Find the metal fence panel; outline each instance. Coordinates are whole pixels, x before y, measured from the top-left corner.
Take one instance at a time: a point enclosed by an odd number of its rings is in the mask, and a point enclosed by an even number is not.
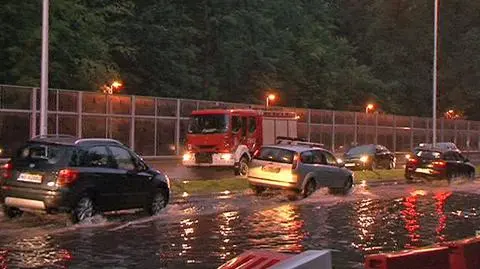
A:
[[[49,93],[48,132],[55,134],[68,134],[83,137],[107,137],[114,138],[130,146],[143,156],[173,156],[183,153],[188,125],[188,118],[193,110],[208,108],[248,108],[263,109],[264,105],[232,103],[213,101],[118,95],[108,96],[101,93],[51,89]],[[379,114],[367,114],[360,112],[354,112],[282,107],[273,107],[272,109],[295,112],[298,117],[297,136],[314,142],[323,143],[327,148],[339,153],[356,144],[379,143],[397,152],[410,150],[413,146],[423,142],[431,142],[431,132],[432,122],[430,118],[413,117]],[[39,122],[40,94],[37,88],[6,85],[0,85],[0,145],[6,155],[10,155],[29,137],[39,133]],[[441,140],[454,142],[463,150],[480,151],[480,122],[475,121],[438,119],[437,137]]]

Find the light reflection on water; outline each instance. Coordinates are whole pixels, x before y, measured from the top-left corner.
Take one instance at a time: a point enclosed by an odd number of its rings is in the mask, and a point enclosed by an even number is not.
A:
[[[228,207],[218,207],[216,213],[201,214],[202,207],[196,206],[183,210],[189,214],[168,216],[151,222],[143,222],[139,225],[133,224],[121,230],[82,230],[15,241],[1,248],[10,251],[7,256],[9,265],[21,265],[25,267],[33,267],[41,265],[66,264],[73,254],[72,268],[136,267],[141,268],[214,268],[246,250],[254,248],[269,249],[284,252],[296,253],[309,249],[335,249],[340,251],[333,253],[335,268],[362,268],[363,256],[368,254],[427,245],[438,242],[472,236],[480,225],[480,220],[476,211],[480,202],[480,198],[470,195],[447,192],[423,192],[415,191],[405,197],[389,200],[365,199],[328,206],[316,203],[280,203],[276,206],[262,209],[246,208],[234,210]],[[0,269],[2,264],[2,253],[0,249]]]

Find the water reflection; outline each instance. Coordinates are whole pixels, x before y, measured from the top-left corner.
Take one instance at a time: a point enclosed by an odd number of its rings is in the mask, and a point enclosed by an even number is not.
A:
[[[229,242],[231,241],[235,231],[235,225],[234,221],[239,218],[239,211],[229,211],[221,213],[217,218],[217,221],[219,226],[219,230],[218,230],[220,234],[219,239],[219,253],[220,259],[224,260],[231,257],[232,251],[237,245],[233,245]]]
[[[9,264],[14,264],[21,268],[34,268],[43,267],[66,268],[72,259],[72,254],[68,250],[60,248],[56,242],[55,244],[50,236],[37,236],[27,239],[23,239],[8,245],[7,244],[8,251],[3,255]]]
[[[308,234],[303,230],[305,222],[298,213],[298,205],[286,204],[275,208],[264,210],[253,214],[249,219],[250,226],[249,237],[249,242],[253,245],[263,248],[272,248],[279,251],[294,252],[299,252],[303,251],[303,247],[302,242]],[[310,216],[314,218],[316,216]]]
[[[435,210],[438,215],[438,224],[436,230],[437,241],[441,242],[445,241],[445,236],[444,232],[447,224],[447,217],[445,213],[445,207],[447,199],[452,195],[452,192],[438,192],[440,193],[436,193],[434,197],[435,201]]]
[[[419,197],[426,194],[422,192],[413,192],[410,196],[406,197],[403,203],[405,208],[401,211],[401,213],[405,224],[405,228],[408,233],[408,237],[410,238],[410,242],[408,242],[403,246],[406,248],[413,248],[417,246],[420,239],[420,235],[418,231],[420,227],[419,220],[420,215],[417,210],[417,205]]]
[[[282,203],[269,208],[262,206],[237,208],[228,200],[220,199],[214,204],[193,203],[176,211],[141,225],[128,225],[120,229],[83,228],[53,235],[20,240],[2,246],[5,251],[0,250],[0,269],[8,261],[8,265],[14,267],[62,267],[73,257],[65,248],[73,251],[74,258],[71,264],[72,268],[117,268],[121,266],[128,268],[214,268],[248,249],[269,249],[295,253],[310,249],[338,249],[333,255],[335,269],[362,268],[363,255],[385,251],[398,250],[414,246],[422,246],[445,240],[453,240],[473,235],[480,225],[480,219],[472,205],[480,203],[480,197],[450,192],[435,192],[418,190],[401,197],[389,200],[365,199],[354,202],[347,201],[327,207],[322,199],[314,197],[307,203]],[[313,199],[319,199],[317,204]]]

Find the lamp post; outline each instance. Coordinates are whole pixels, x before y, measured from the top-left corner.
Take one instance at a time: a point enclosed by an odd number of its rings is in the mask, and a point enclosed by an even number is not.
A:
[[[49,0],[43,0],[42,23],[42,38],[41,61],[41,76],[40,99],[40,135],[47,135],[48,131],[47,121],[48,105],[48,54],[49,32]]]
[[[437,108],[437,57],[438,35],[438,26],[439,6],[439,2],[438,0],[434,0],[434,45],[433,68],[433,95],[432,118],[432,145],[435,146],[437,141],[436,132],[437,128],[437,124],[436,120],[437,116],[436,114]]]
[[[266,98],[266,106],[267,110],[270,104],[270,101],[274,101],[276,98],[277,97],[273,94],[268,94]]]

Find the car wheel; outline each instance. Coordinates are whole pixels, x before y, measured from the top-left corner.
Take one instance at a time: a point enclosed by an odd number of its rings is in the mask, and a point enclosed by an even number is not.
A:
[[[470,171],[468,174],[468,179],[472,181],[475,180],[475,171]]]
[[[394,160],[390,160],[388,165],[387,169],[390,170],[395,168],[395,161]]]
[[[329,193],[332,194],[341,194],[343,195],[348,194],[348,193],[351,189],[353,186],[353,180],[350,176],[345,182],[345,183],[344,187],[336,188],[329,188]]]
[[[94,201],[90,195],[83,195],[77,202],[74,207],[72,211],[72,219],[73,223],[78,223],[83,221],[94,216],[97,212],[96,207]]]
[[[165,191],[160,189],[153,195],[148,206],[147,207],[147,213],[153,216],[158,214],[166,207],[167,203],[167,196],[165,193]]]
[[[309,179],[306,184],[303,191],[303,197],[305,198],[309,196],[315,192],[316,190],[316,185],[314,180],[313,179]]]
[[[3,208],[4,215],[11,219],[14,218],[20,217],[23,213],[23,211],[17,208],[13,207],[9,207],[4,205]]]
[[[352,189],[353,185],[353,178],[349,177],[346,182],[345,185],[341,191],[342,194],[348,194],[348,192]]]
[[[447,179],[449,185],[456,177],[457,176],[453,173],[449,173],[447,175]]]
[[[238,167],[235,172],[235,175],[238,175],[243,177],[247,176],[249,168],[248,165],[248,161],[247,157],[244,156],[240,159]]]
[[[371,165],[370,166],[370,170],[372,171],[377,169],[377,165],[376,161],[372,161]]]
[[[250,185],[251,190],[252,189],[255,194],[255,195],[259,195],[263,193],[264,191],[265,193],[266,187],[253,185]]]

